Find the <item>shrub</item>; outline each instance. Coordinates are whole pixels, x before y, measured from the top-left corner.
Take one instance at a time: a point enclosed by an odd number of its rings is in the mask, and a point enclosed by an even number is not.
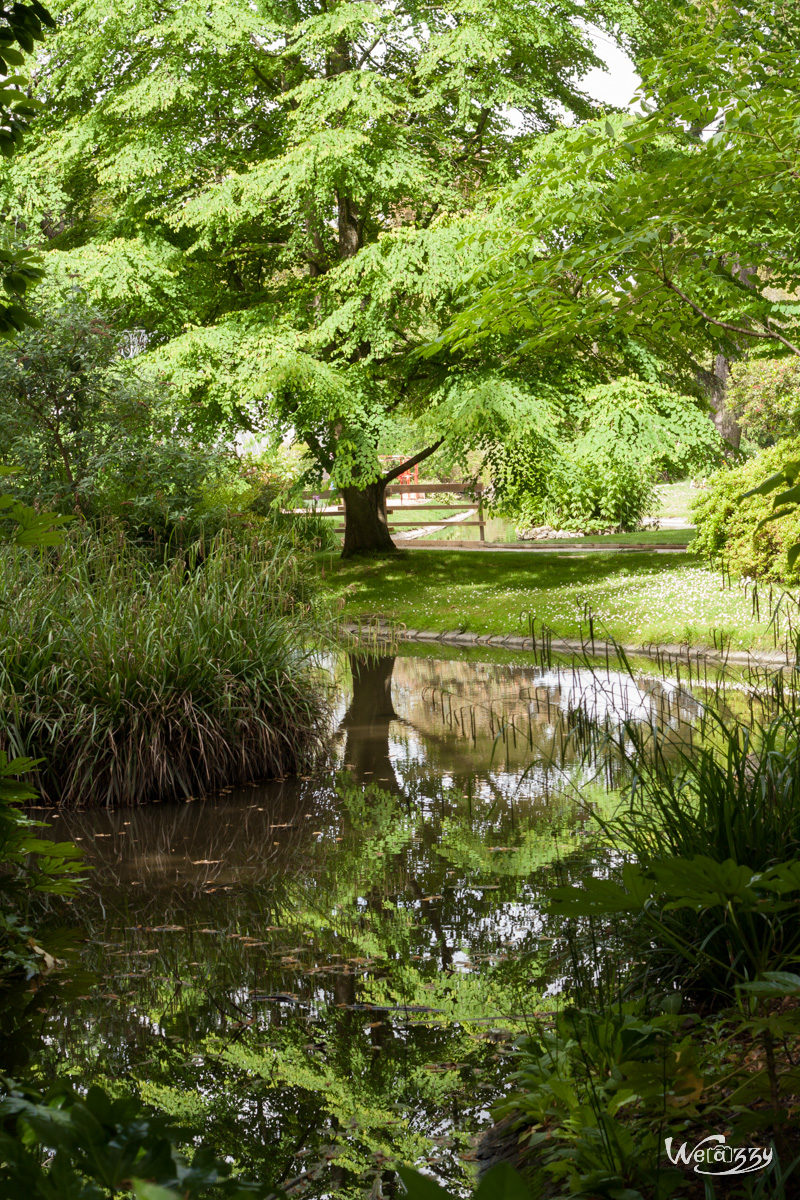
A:
[[[745,576],[787,581],[795,580],[800,577],[797,569],[790,570],[787,561],[787,550],[800,539],[800,510],[759,528],[759,523],[772,512],[771,496],[753,496],[742,500],[742,495],[780,469],[786,461],[800,457],[800,437],[784,440],[748,461],[733,468],[724,468],[711,477],[708,486],[694,502],[693,511],[697,532],[691,547],[692,551],[713,562],[724,561],[732,571]]]
[[[13,546],[0,553],[0,591],[9,602],[0,607],[0,702],[6,715],[1,747],[11,754],[45,759],[35,778],[44,799],[52,803],[127,805],[188,796],[238,782],[298,770],[320,743],[326,706],[312,660],[319,627],[303,561],[286,541],[216,539],[198,564],[175,558],[157,570],[120,537],[113,543],[77,533],[43,563]]]
[[[760,447],[770,447],[783,438],[800,436],[800,364],[795,357],[783,359],[754,359],[737,364],[733,367],[727,399],[728,405],[746,437]]]
[[[605,531],[610,528],[620,531],[636,530],[654,505],[653,469],[624,450],[582,454],[579,448],[563,461],[559,482],[558,501],[553,507],[555,522],[568,529],[577,529],[588,533]]]
[[[721,439],[697,401],[660,386],[625,377],[573,398],[566,416],[562,415],[560,431],[544,429],[498,444],[489,459],[496,509],[525,525],[542,521],[590,533],[611,528],[622,531],[636,529],[654,504],[654,482],[660,478],[681,478],[723,461]]]

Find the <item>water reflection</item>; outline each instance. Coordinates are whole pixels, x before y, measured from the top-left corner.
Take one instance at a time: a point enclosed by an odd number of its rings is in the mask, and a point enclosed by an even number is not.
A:
[[[71,971],[8,1013],[5,1062],[23,1046],[32,1047],[41,1069],[138,1089],[146,1101],[201,1130],[219,1154],[235,1153],[242,1168],[277,1183],[303,1175],[310,1197],[388,1192],[387,1163],[432,1162],[440,1176],[458,1186],[468,1176],[462,1157],[503,1084],[504,1059],[512,1034],[534,1018],[554,977],[549,951],[559,932],[546,916],[544,902],[558,862],[568,874],[588,869],[584,834],[592,804],[607,804],[595,765],[582,754],[590,740],[619,735],[626,718],[660,722],[685,739],[700,702],[663,680],[567,667],[563,672],[496,662],[385,655],[347,662],[330,759],[313,777],[272,782],[180,806],[63,814],[54,819],[53,837],[79,837],[94,868],[86,892],[71,908],[80,943],[71,952]],[[614,785],[622,768],[609,740],[602,782]]]

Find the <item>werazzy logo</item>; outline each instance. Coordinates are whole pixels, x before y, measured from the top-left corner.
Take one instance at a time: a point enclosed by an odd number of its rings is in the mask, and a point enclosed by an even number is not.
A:
[[[704,1138],[692,1148],[685,1142],[673,1149],[674,1138],[670,1137],[665,1140],[665,1147],[668,1158],[672,1164],[678,1166],[692,1167],[695,1173],[705,1175],[740,1175],[754,1172],[768,1167],[772,1163],[773,1152],[772,1148],[765,1149],[754,1147],[733,1147],[727,1145],[725,1134],[712,1134]]]

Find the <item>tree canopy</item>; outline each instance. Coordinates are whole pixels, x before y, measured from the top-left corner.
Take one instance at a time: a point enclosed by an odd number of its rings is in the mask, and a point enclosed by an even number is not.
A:
[[[481,227],[487,194],[515,179],[542,135],[559,127],[566,114],[585,121],[595,110],[578,81],[597,61],[586,21],[613,27],[628,6],[543,0],[510,5],[491,0],[452,0],[448,3],[261,3],[227,0],[208,10],[177,0],[168,5],[71,2],[56,6],[59,29],[37,71],[38,93],[48,109],[36,144],[19,164],[5,202],[11,215],[40,226],[55,279],[78,279],[96,301],[148,335],[150,356],[167,375],[193,432],[253,427],[305,441],[316,463],[351,499],[376,482],[364,536],[390,543],[381,523],[382,485],[376,450],[400,417],[413,423],[404,451],[426,454],[455,434],[460,448],[480,444],[492,426],[535,419],[543,389],[592,373],[592,361],[576,362],[568,351],[520,363],[501,328],[475,353],[462,349],[423,358],[417,350],[436,341],[463,301],[467,280],[495,251],[492,238],[464,240]],[[656,36],[638,12],[625,26],[631,45]]]
[[[455,322],[448,338],[454,345],[469,346],[499,329],[516,328],[528,348],[555,347],[574,340],[602,351],[631,336],[662,352],[671,346],[679,358],[708,345],[734,358],[761,344],[772,353],[800,353],[796,283],[800,253],[796,166],[800,120],[800,18],[794,5],[726,1],[676,11],[673,37],[657,56],[642,63],[642,112],[589,122],[580,129],[543,139],[532,167],[516,189],[517,211],[525,215],[512,225],[498,213],[506,243],[479,300]]]

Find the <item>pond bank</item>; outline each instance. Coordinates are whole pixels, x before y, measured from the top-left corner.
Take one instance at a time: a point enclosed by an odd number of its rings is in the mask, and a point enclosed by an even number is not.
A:
[[[624,645],[601,639],[578,639],[551,637],[546,641],[550,651],[558,654],[618,657],[620,651],[632,657],[658,658],[669,663],[702,662],[717,665],[781,667],[795,664],[785,652],[741,651],[727,651],[676,644],[667,644],[643,646]],[[482,635],[460,630],[438,632],[414,629],[377,621],[369,624],[343,624],[340,631],[368,645],[373,639],[390,644],[398,641],[407,642],[437,643],[462,647],[483,646],[536,653],[543,645],[542,639],[515,635]]]

